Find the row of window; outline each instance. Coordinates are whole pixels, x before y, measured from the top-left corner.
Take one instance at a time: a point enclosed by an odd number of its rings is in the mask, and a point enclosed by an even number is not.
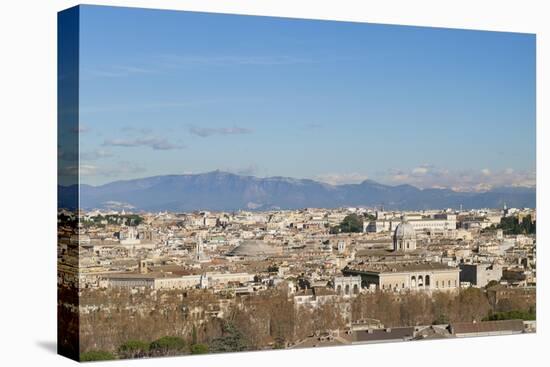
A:
[[[422,276],[418,276],[418,284],[414,275],[411,279],[411,288],[422,287],[427,286],[425,287],[430,287],[430,280],[429,276],[426,276],[424,285]],[[381,289],[398,289],[399,285],[396,283],[395,285],[387,284],[389,285],[383,284]],[[457,285],[457,280],[447,280],[447,287],[449,288],[453,285],[455,288]],[[435,288],[445,288],[445,281],[436,281]],[[402,283],[400,288],[405,289],[405,283]]]
[[[344,292],[346,295],[349,294],[350,294],[350,287],[349,285],[345,285]],[[356,294],[359,292],[359,288],[357,284],[356,283],[353,287],[353,293]],[[336,287],[338,293],[342,293],[342,286],[340,285],[338,285],[337,288]]]

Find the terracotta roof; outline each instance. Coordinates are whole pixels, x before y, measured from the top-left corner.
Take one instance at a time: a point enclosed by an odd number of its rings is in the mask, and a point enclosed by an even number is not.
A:
[[[397,328],[374,329],[366,330],[362,330],[354,331],[353,336],[353,342],[370,342],[398,340],[408,340],[413,338],[415,329],[414,327],[401,327]]]

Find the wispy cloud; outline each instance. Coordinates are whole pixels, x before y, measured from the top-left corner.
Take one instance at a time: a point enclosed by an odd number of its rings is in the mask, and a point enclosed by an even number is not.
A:
[[[118,78],[157,74],[169,73],[175,69],[183,69],[197,67],[256,66],[266,66],[289,65],[313,63],[312,59],[288,55],[193,55],[158,55],[140,63],[124,65],[100,65],[93,67],[82,68],[82,79],[111,78]]]
[[[318,175],[314,177],[315,180],[333,185],[361,183],[369,178],[367,175],[359,173],[349,173],[345,174],[335,173],[330,173],[328,174]]]
[[[82,78],[86,79],[101,78],[116,78],[132,76],[138,74],[149,74],[161,72],[159,68],[151,67],[141,67],[130,65],[115,65],[113,66],[109,66],[94,68],[84,68],[82,71]]]
[[[171,142],[164,138],[152,137],[146,137],[144,138],[116,139],[108,139],[104,141],[102,145],[104,146],[121,147],[125,147],[129,148],[134,147],[148,147],[154,150],[170,150],[181,149],[185,148],[185,144]]]
[[[151,134],[153,130],[150,128],[139,128],[131,126],[125,126],[121,128],[121,131],[126,132],[132,133],[147,134]]]
[[[308,58],[299,57],[288,55],[242,55],[238,56],[234,55],[199,55],[191,56],[169,55],[160,55],[161,66],[168,68],[173,68],[199,66],[238,66],[242,65],[249,66],[270,66],[285,65],[306,64],[314,62]]]
[[[111,165],[106,166],[102,166],[90,164],[81,164],[79,168],[79,175],[88,177],[92,176],[101,176],[114,178],[119,177],[126,177],[126,176],[144,172],[146,171],[146,169],[132,162],[126,161],[122,161]]]
[[[108,158],[113,156],[112,153],[106,150],[102,149],[96,149],[94,150],[80,153],[80,157],[82,160],[93,161],[91,160],[96,160],[104,158]]]
[[[255,131],[252,129],[234,126],[234,127],[209,128],[204,128],[192,126],[189,128],[189,132],[194,135],[202,137],[208,137],[216,135],[234,135],[249,134]]]
[[[487,168],[479,169],[453,170],[442,168],[427,164],[424,164],[407,170],[399,169],[389,169],[383,176],[383,181],[393,184],[409,184],[423,188],[446,188],[458,191],[486,191],[498,187],[510,186],[523,187],[535,187],[536,183],[536,178],[535,171],[519,171],[509,168],[498,170],[492,170]]]

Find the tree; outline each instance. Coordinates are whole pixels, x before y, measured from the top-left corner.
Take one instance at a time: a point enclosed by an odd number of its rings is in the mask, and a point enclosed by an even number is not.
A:
[[[520,222],[518,217],[503,217],[498,228],[501,228],[507,234],[536,234],[536,221],[532,221],[531,215],[527,215]]]
[[[331,227],[330,226],[329,233],[332,234],[337,234],[341,232],[341,229],[339,225]]]
[[[150,345],[144,341],[138,340],[129,340],[123,344],[119,347],[118,351],[121,357],[126,358],[140,358],[144,357],[148,354]]]
[[[489,302],[483,290],[472,287],[461,290],[460,291],[455,301],[457,305],[457,310],[456,319],[452,320],[453,321],[466,322],[479,321],[488,314],[490,307]]]
[[[248,345],[243,335],[234,325],[230,323],[226,323],[223,328],[223,333],[221,337],[215,339],[211,342],[209,346],[209,350],[213,353],[219,353],[230,352],[243,351],[248,350]]]
[[[350,214],[345,217],[339,226],[340,231],[346,233],[355,233],[362,232],[363,230],[363,219],[356,214]]]
[[[365,212],[364,216],[366,220],[371,221],[376,220],[376,216],[372,214],[366,213]]]
[[[453,304],[455,300],[455,297],[447,292],[443,291],[435,291],[432,296],[432,310],[431,312],[434,319],[432,324],[445,324],[449,323],[453,310]]]
[[[91,351],[85,352],[80,354],[80,360],[81,362],[92,361],[97,361],[112,360],[117,358],[111,353],[106,351],[102,351],[96,350],[98,351]]]
[[[150,350],[152,355],[161,356],[168,356],[182,354],[185,349],[185,342],[182,338],[173,336],[165,336],[161,338],[154,341],[150,345]]]
[[[192,344],[190,348],[190,353],[193,354],[207,354],[209,351],[208,345],[204,344]]]
[[[536,312],[533,310],[525,311],[521,311],[516,310],[512,311],[504,312],[499,312],[492,314],[488,316],[483,319],[484,321],[501,320],[511,320],[515,319],[528,320],[536,320]]]
[[[193,325],[192,330],[192,339],[191,344],[197,344],[197,330],[195,325]]]

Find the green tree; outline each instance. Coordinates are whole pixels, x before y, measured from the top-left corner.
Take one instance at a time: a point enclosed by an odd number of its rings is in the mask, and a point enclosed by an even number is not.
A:
[[[144,357],[148,354],[150,345],[144,341],[138,340],[129,340],[120,346],[118,350],[120,356],[124,358],[140,358]]]
[[[336,226],[330,227],[329,232],[331,234],[337,234],[341,232],[340,226],[338,225]]]
[[[355,233],[362,232],[363,230],[363,219],[356,214],[350,214],[345,217],[339,226],[341,232],[348,233]]]
[[[372,214],[365,213],[364,216],[366,220],[371,221],[375,220],[376,218],[376,216]]]
[[[526,320],[536,320],[536,312],[532,309],[528,311],[521,311],[517,310],[505,312],[499,312],[491,314],[483,319],[484,321],[503,320],[511,320],[515,319]]]
[[[192,332],[192,339],[191,344],[197,344],[197,338],[198,340],[197,334],[197,330],[195,325],[193,325]]]
[[[80,354],[80,360],[81,362],[92,361],[96,361],[113,360],[117,358],[111,353],[106,351],[101,351],[97,350],[95,351],[91,351],[85,352]]]
[[[181,354],[185,351],[185,342],[182,338],[173,336],[165,336],[161,338],[154,341],[150,344],[150,350],[152,355],[157,356],[169,356]]]
[[[503,229],[504,233],[513,235],[518,234],[536,234],[536,221],[532,221],[531,215],[526,215],[521,221],[521,223],[517,217],[503,217],[499,226],[499,228]]]
[[[233,352],[240,351],[244,351],[248,349],[248,344],[241,331],[238,330],[234,325],[230,323],[226,323],[223,327],[223,332],[221,337],[215,339],[210,343],[209,348],[210,352],[215,353]]]
[[[190,353],[193,354],[206,354],[209,352],[209,348],[208,345],[204,344],[192,344],[190,348]]]

